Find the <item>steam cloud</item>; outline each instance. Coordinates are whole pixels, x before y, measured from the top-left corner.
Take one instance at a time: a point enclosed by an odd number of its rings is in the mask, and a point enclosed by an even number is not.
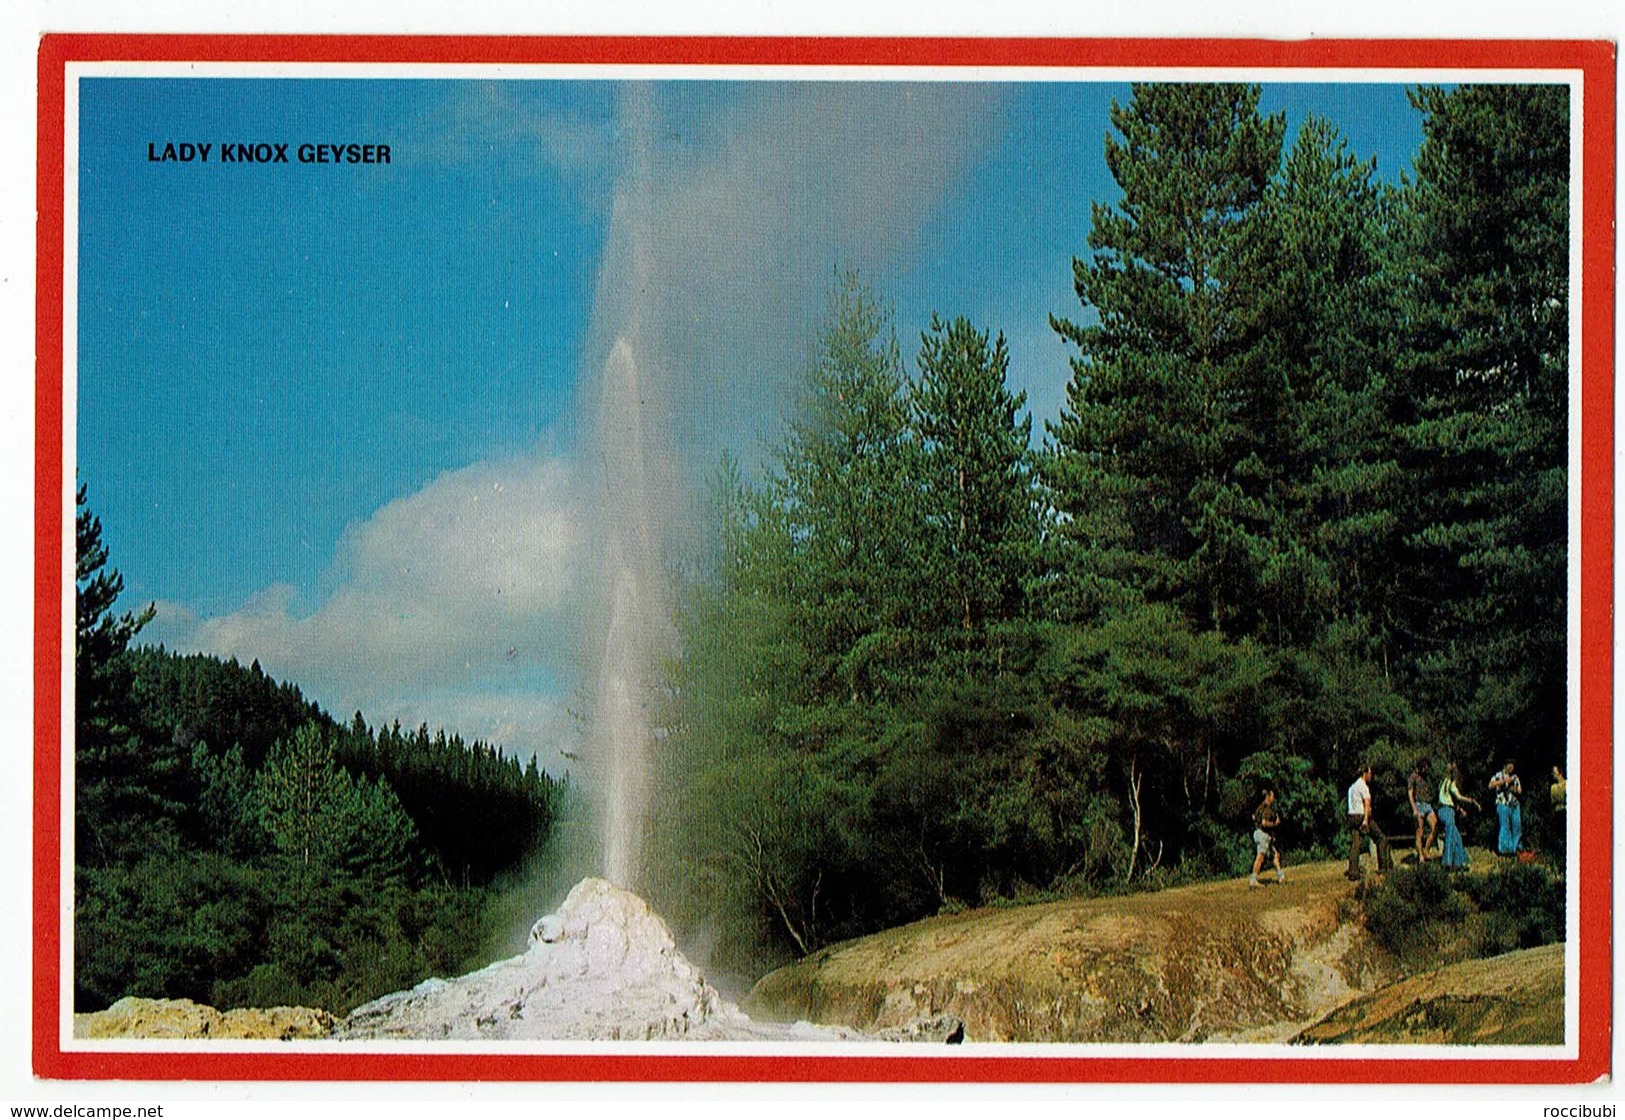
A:
[[[560,752],[584,749],[594,777],[619,786],[613,797],[626,836],[635,837],[647,795],[638,758],[618,772],[600,771],[590,755],[620,738],[635,755],[647,750],[647,661],[670,631],[659,568],[663,554],[692,544],[691,500],[725,445],[749,459],[776,430],[786,390],[802,368],[836,268],[855,267],[879,285],[904,264],[995,127],[997,87],[911,83],[765,83],[627,85],[619,102],[618,145],[589,136],[577,117],[552,122],[504,117],[519,110],[499,94],[465,99],[445,119],[458,128],[472,103],[487,121],[483,142],[527,141],[555,172],[583,185],[604,181],[600,161],[616,182],[586,350],[584,443],[567,454],[472,463],[385,507],[348,531],[336,559],[337,588],[313,613],[294,614],[291,589],[273,586],[228,615],[202,619],[167,604],[154,633],[173,646],[260,662],[271,674],[294,680],[331,711],[441,725],[566,769]],[[564,698],[577,690],[591,693],[589,743],[579,748]],[[635,880],[635,842],[628,839],[619,881]]]
[[[986,111],[986,95],[970,87],[940,88],[923,97],[919,87],[818,85],[768,86],[752,107],[724,125],[717,144],[699,163],[667,150],[659,138],[684,139],[662,119],[649,86],[630,85],[621,102],[627,151],[596,298],[591,352],[608,353],[595,391],[600,495],[595,502],[601,571],[597,691],[588,741],[604,830],[605,875],[614,883],[636,890],[643,823],[648,810],[653,673],[671,635],[661,557],[691,544],[693,484],[724,445],[766,435],[785,391],[837,263],[877,272],[909,249],[952,179],[961,137],[984,135],[975,118]]]

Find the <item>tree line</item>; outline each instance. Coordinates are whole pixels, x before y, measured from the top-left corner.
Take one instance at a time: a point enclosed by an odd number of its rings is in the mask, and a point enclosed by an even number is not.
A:
[[[1071,262],[1079,307],[1048,321],[1073,350],[1064,406],[1035,440],[1002,335],[962,317],[933,317],[906,356],[887,308],[857,277],[840,277],[783,437],[754,474],[726,455],[709,489],[703,549],[678,571],[680,612],[659,734],[668,798],[652,814],[650,892],[679,925],[789,954],[949,908],[1054,892],[1116,890],[1244,870],[1246,816],[1264,787],[1276,789],[1289,843],[1303,853],[1337,847],[1344,789],[1368,758],[1396,821],[1413,759],[1454,760],[1478,788],[1505,758],[1537,774],[1565,760],[1568,371],[1569,104],[1563,87],[1469,85],[1411,91],[1425,135],[1410,177],[1385,185],[1329,122],[1310,118],[1288,143],[1284,116],[1261,114],[1256,85],[1143,84],[1113,109],[1103,154],[1122,198],[1093,206],[1087,252]]]
[[[495,879],[542,845],[567,790],[537,768],[486,745],[426,729],[369,728],[359,712],[344,726],[259,666],[130,644],[153,613],[114,614],[121,586],[82,486],[78,494],[74,847],[75,1009],[96,1010],[126,995],[191,999],[221,1007],[307,1004],[341,1013],[363,1001],[460,968],[486,943]]]

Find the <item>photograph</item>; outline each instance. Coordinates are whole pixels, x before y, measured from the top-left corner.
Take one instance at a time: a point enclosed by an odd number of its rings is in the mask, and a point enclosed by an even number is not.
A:
[[[1614,47],[1602,42],[48,36],[41,41],[35,565],[33,1070],[45,1079],[907,1082],[1590,1082],[1611,1072]]]

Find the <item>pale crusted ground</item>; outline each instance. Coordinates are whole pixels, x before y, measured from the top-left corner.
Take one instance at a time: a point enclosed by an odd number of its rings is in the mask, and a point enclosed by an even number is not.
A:
[[[537,921],[527,952],[454,980],[432,980],[357,1008],[337,1027],[335,1038],[482,1039],[673,1039],[832,1040],[857,1037],[855,1032],[796,1024],[757,1023],[723,998],[678,951],[666,926],[642,899],[598,878],[578,883],[558,912]]]
[[[1558,943],[1484,959],[1466,961],[1400,981],[1346,1003],[1292,1039],[1299,1043],[1560,1045],[1564,1040],[1564,944]]]
[[[1288,882],[1250,889],[1244,878],[1150,893],[971,911],[941,916],[828,948],[762,979],[743,1003],[751,1015],[803,1018],[873,1031],[916,1016],[947,1013],[964,1020],[967,1041],[1149,1042],[1154,1041],[1284,1041],[1345,1000],[1398,978],[1395,963],[1371,944],[1354,917],[1353,886],[1343,876],[1345,864],[1331,861],[1288,868]]]
[[[315,1039],[327,1036],[337,1023],[327,1011],[303,1007],[252,1008],[221,1011],[189,1000],[145,999],[126,997],[104,1011],[75,1015],[73,1033],[77,1039],[136,1038],[164,1039],[199,1038],[224,1039]]]

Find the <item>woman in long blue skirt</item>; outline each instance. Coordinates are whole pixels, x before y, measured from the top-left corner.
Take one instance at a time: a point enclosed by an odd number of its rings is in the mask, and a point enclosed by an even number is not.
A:
[[[1437,815],[1443,834],[1442,865],[1448,870],[1465,869],[1468,865],[1468,856],[1457,823],[1457,812],[1465,813],[1464,804],[1479,809],[1479,803],[1461,792],[1459,785],[1459,771],[1454,762],[1447,764],[1445,776],[1441,782],[1437,798],[1438,806]]]

